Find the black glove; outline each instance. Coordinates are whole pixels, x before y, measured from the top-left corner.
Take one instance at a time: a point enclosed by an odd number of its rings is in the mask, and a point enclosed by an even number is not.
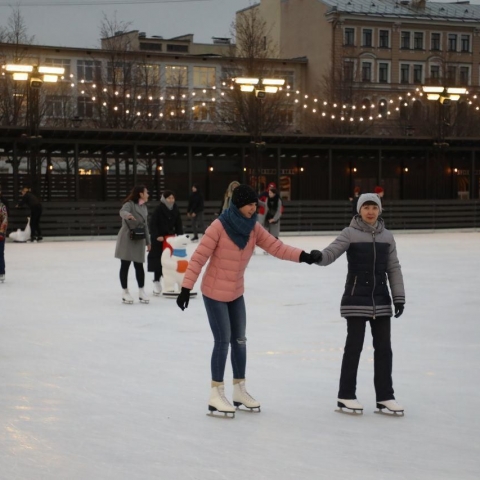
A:
[[[321,251],[316,250],[312,250],[310,253],[311,256],[313,260],[313,263],[318,263],[322,260],[323,256]]]
[[[394,306],[395,313],[394,317],[397,318],[398,318],[403,314],[404,308],[404,304],[402,303],[395,303]]]
[[[313,260],[311,254],[307,253],[304,251],[302,251],[299,259],[300,263],[306,263],[310,265],[313,264]]]
[[[181,291],[176,300],[177,304],[182,311],[184,311],[184,309],[188,307],[190,296],[190,289],[183,287],[182,286]]]

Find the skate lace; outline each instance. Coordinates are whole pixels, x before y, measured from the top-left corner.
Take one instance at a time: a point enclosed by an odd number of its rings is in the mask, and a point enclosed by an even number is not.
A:
[[[227,398],[226,398],[224,389],[222,388],[218,388],[218,392],[221,400],[224,404],[231,407],[231,405]]]
[[[246,387],[245,384],[241,383],[240,382],[240,387],[241,395],[251,401],[256,402],[256,400],[246,391]]]

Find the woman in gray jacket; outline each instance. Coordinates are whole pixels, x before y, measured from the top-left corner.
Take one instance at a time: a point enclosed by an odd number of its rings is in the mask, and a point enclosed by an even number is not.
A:
[[[147,188],[143,185],[139,185],[134,187],[126,199],[119,213],[122,220],[122,225],[118,235],[116,244],[115,257],[121,259],[120,280],[123,291],[122,294],[122,302],[129,304],[133,304],[133,299],[128,290],[128,273],[131,262],[133,261],[139,290],[139,299],[141,303],[149,303],[149,299],[144,290],[145,276],[143,264],[145,261],[145,250],[150,251],[150,238],[147,219],[148,215],[148,210],[146,205],[149,195]],[[145,233],[143,239],[131,239],[131,231],[138,227],[143,228]]]
[[[358,215],[354,216],[351,222],[331,244],[321,252],[313,253],[315,262],[323,266],[331,264],[347,251],[348,272],[344,291],[341,302],[341,315],[347,319],[347,336],[342,363],[340,383],[337,403],[340,409],[346,408],[356,412],[363,412],[363,407],[356,398],[356,380],[359,361],[364,341],[366,323],[369,322],[373,337],[374,357],[374,384],[376,392],[377,407],[381,410],[385,408],[394,413],[403,413],[404,409],[395,401],[392,378],[392,353],[390,335],[391,331],[392,301],[387,284],[387,279],[391,289],[396,319],[403,313],[405,301],[404,283],[400,264],[397,257],[396,244],[392,233],[385,228],[383,219],[379,218],[382,208],[380,198],[375,194],[370,193],[359,196],[357,207]]]

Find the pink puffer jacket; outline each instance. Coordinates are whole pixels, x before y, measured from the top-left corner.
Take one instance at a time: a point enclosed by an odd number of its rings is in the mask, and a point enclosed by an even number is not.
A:
[[[302,250],[284,244],[268,233],[260,224],[256,223],[246,247],[242,250],[230,239],[221,222],[217,219],[210,225],[189,262],[182,286],[189,289],[193,288],[204,265],[211,259],[202,280],[201,290],[204,295],[212,299],[223,302],[230,302],[244,294],[244,273],[248,263],[254,251],[255,245],[257,245],[272,255],[283,260],[298,262]]]

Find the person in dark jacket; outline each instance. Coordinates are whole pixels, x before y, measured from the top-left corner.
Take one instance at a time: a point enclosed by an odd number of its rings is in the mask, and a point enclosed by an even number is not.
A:
[[[40,201],[31,191],[31,187],[24,187],[21,191],[22,196],[19,202],[16,206],[17,208],[25,206],[30,208],[30,216],[31,238],[31,242],[43,240],[40,227],[40,220],[42,213],[42,205]]]
[[[161,291],[161,286],[160,281],[162,274],[162,269],[161,258],[164,247],[165,237],[183,234],[183,227],[180,212],[175,202],[175,193],[169,190],[165,190],[157,207],[151,217],[150,224],[151,248],[147,259],[149,272],[154,272],[154,286],[153,291],[154,295],[160,295]]]
[[[192,192],[190,196],[189,201],[187,212],[187,217],[190,218],[193,232],[194,235],[192,239],[193,243],[199,239],[198,234],[199,232],[203,234],[205,229],[204,222],[204,200],[202,195],[199,190],[197,185],[192,185]]]
[[[0,198],[0,283],[3,283],[5,280],[5,259],[4,255],[5,247],[5,241],[7,232],[8,224],[8,215],[6,207],[2,202]]]
[[[373,337],[374,355],[374,384],[376,393],[377,407],[382,410],[384,408],[396,413],[403,413],[404,408],[395,401],[392,378],[392,353],[390,336],[391,332],[392,300],[387,284],[387,279],[392,293],[396,319],[401,316],[404,309],[405,295],[402,271],[397,255],[396,244],[392,233],[385,228],[384,221],[379,216],[382,210],[380,198],[375,193],[368,193],[360,196],[357,207],[358,213],[336,239],[314,259],[318,265],[327,266],[339,258],[343,253],[347,252],[348,272],[345,287],[341,302],[341,314],[347,321],[347,336],[342,363],[340,383],[337,403],[340,409],[345,408],[358,412],[363,411],[363,407],[356,398],[356,380],[360,355],[363,347],[366,325],[369,321]]]
[[[352,206],[352,215],[354,216],[358,213],[357,208],[357,206],[360,195],[361,190],[359,186],[356,186],[354,189],[354,196],[349,198],[350,201]]]

